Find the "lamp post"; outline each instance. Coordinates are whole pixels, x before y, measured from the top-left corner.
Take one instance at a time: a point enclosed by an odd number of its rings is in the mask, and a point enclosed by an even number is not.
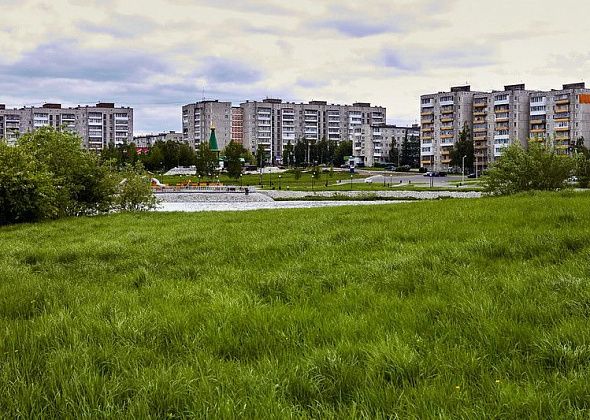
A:
[[[199,185],[200,188],[201,179],[201,176],[199,173],[198,177],[198,181]]]
[[[242,186],[242,180],[243,176],[244,175],[240,174],[240,189]]]
[[[351,173],[350,178],[350,189],[352,192],[352,184],[353,176]]]
[[[314,183],[315,175],[313,172],[311,177],[312,179],[312,192],[314,192]]]
[[[462,183],[464,183],[465,167],[465,160],[467,156],[465,154],[462,159]]]
[[[281,190],[281,181],[282,175],[280,175],[278,176],[279,182],[279,190]]]
[[[259,185],[262,186],[262,175],[263,171],[262,166],[259,171]]]
[[[272,186],[272,167],[269,167],[269,188],[273,187]]]

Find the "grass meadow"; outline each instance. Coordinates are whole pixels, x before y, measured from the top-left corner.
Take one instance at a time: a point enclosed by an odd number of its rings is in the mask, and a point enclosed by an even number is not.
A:
[[[106,417],[199,418],[588,418],[590,414],[590,194],[567,192],[472,200],[448,200],[357,208],[353,207],[194,214],[123,214],[0,228],[0,413],[7,418],[101,418]]]

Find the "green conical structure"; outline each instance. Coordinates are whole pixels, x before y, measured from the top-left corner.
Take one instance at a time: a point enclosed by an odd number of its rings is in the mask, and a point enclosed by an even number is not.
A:
[[[218,147],[217,140],[216,141],[215,127],[212,126],[211,129],[210,137],[209,142],[209,146],[210,150],[214,152],[218,152],[220,151]]]

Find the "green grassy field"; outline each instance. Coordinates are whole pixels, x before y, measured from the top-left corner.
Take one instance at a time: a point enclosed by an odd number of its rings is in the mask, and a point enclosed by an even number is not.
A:
[[[372,207],[187,214],[127,214],[0,228],[0,413],[6,418],[154,417],[251,418],[393,418],[588,418],[590,414],[590,194],[569,192],[516,197],[408,203]]]

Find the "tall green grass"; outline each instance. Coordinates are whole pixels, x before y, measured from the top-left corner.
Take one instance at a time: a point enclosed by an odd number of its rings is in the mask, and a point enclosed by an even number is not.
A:
[[[374,418],[588,417],[590,409],[590,226],[590,194],[565,193],[473,200],[451,200],[371,207],[190,214],[124,214],[0,228],[0,413],[7,418],[151,417],[254,418]]]

